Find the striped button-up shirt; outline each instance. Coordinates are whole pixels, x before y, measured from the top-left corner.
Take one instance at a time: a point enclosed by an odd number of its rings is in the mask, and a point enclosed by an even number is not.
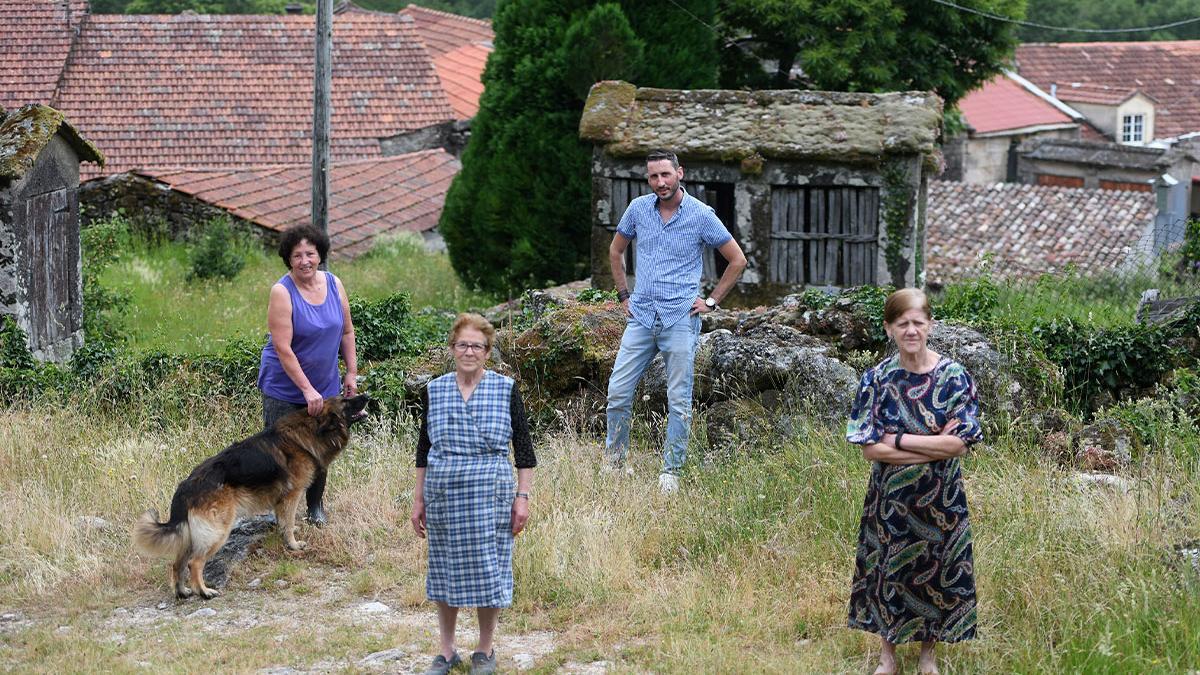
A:
[[[636,239],[635,258],[635,286],[630,299],[630,307],[634,320],[651,330],[657,316],[665,329],[689,315],[695,299],[699,296],[705,246],[718,247],[733,238],[710,206],[684,192],[682,201],[672,218],[664,225],[657,209],[657,194],[648,194],[632,200],[621,219],[617,231],[629,240]]]

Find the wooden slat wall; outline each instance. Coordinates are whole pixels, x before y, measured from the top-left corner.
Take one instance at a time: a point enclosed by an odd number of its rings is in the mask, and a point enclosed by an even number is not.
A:
[[[621,218],[631,201],[636,197],[651,193],[651,188],[645,180],[634,180],[618,178],[612,178],[612,193],[611,224],[606,228],[611,233],[615,233]],[[636,237],[626,249],[626,273],[630,275],[636,274],[635,269],[635,259]]]
[[[769,272],[770,280],[779,283],[830,286],[848,286],[874,283],[879,200],[877,188],[851,187],[810,187],[774,186],[771,198],[772,216]]]

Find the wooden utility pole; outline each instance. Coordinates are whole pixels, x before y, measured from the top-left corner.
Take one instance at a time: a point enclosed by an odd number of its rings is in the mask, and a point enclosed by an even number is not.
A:
[[[313,130],[312,159],[312,224],[328,236],[329,149],[331,118],[330,107],[332,47],[332,24],[333,0],[317,0]]]

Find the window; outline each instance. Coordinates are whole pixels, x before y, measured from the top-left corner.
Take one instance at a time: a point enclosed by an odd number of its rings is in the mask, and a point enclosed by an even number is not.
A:
[[[1122,122],[1121,143],[1140,143],[1144,142],[1144,114],[1135,114],[1131,115],[1123,115]]]

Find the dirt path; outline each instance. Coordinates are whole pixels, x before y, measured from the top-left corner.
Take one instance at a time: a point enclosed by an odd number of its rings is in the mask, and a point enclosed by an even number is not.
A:
[[[204,635],[204,641],[219,649],[225,641],[237,642],[241,633],[256,629],[271,635],[283,654],[290,652],[282,646],[294,640],[319,642],[349,629],[371,644],[390,644],[390,648],[339,659],[326,658],[307,663],[271,666],[258,669],[258,673],[274,675],[339,672],[422,673],[431,659],[430,646],[436,642],[436,613],[431,610],[389,606],[384,602],[357,597],[348,587],[348,573],[341,569],[313,566],[307,574],[321,579],[320,587],[298,594],[286,580],[257,577],[233,585],[213,601],[169,599],[165,592],[157,595],[145,594],[139,602],[90,611],[52,629],[54,636],[69,639],[86,635],[120,652],[125,645],[145,644],[163,640],[161,636],[182,633]],[[503,624],[496,643],[500,672],[550,668],[548,672],[594,674],[606,673],[611,665],[603,660],[587,663],[568,661],[553,666],[561,657],[549,658],[558,647],[558,635],[548,630],[518,634],[505,633]],[[34,616],[0,607],[0,643],[25,631],[47,631],[59,618]],[[462,613],[457,641],[466,657],[475,637],[475,623],[469,612]],[[122,662],[148,671],[172,667],[146,659]],[[262,645],[268,652],[272,645]],[[38,670],[37,664],[26,664]]]

